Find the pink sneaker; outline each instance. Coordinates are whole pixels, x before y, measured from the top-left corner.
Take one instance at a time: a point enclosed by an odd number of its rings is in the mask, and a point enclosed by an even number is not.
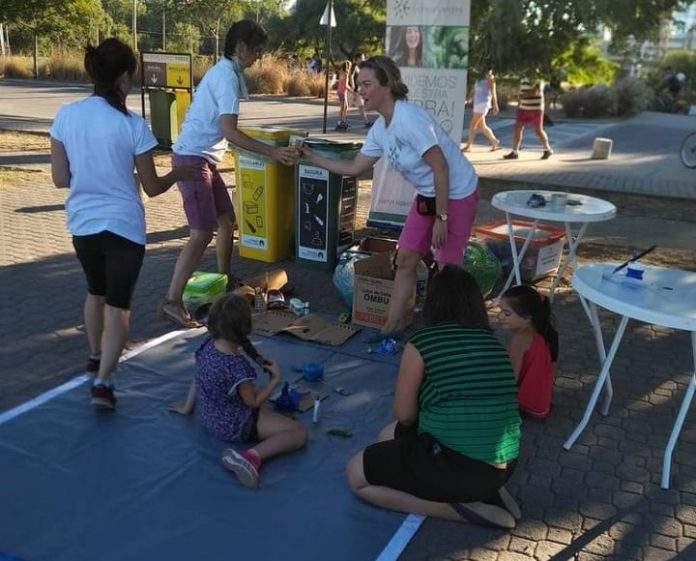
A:
[[[91,401],[92,405],[99,409],[114,410],[116,406],[117,399],[114,395],[113,387],[109,387],[103,384],[92,385],[91,393],[92,397]]]
[[[249,488],[258,488],[260,479],[257,466],[254,463],[243,451],[239,452],[232,449],[223,449],[222,460],[224,467],[235,474],[240,482],[245,486]]]

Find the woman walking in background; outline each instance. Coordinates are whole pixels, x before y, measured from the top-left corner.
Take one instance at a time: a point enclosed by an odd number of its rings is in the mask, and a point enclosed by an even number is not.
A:
[[[491,151],[497,151],[500,143],[486,123],[486,116],[490,110],[494,116],[499,111],[495,80],[492,67],[487,67],[483,77],[476,81],[474,85],[473,96],[473,110],[470,122],[468,140],[462,149],[465,152],[469,152],[474,143],[474,139],[477,129],[481,132],[491,144]]]

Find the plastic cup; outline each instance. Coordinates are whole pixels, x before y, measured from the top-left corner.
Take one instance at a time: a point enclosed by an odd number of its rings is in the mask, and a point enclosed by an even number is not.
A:
[[[564,210],[568,201],[568,197],[567,193],[553,193],[551,196],[550,203],[551,209],[556,210]]]

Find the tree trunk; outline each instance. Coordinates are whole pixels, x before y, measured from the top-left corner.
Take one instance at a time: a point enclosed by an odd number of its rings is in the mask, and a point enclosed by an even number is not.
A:
[[[33,38],[34,36],[33,47],[33,66],[35,80],[39,78],[38,55],[38,32],[34,30]]]

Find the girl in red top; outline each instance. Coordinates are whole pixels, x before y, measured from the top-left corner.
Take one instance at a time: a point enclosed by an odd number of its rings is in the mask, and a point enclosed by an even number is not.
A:
[[[554,375],[554,366],[558,356],[558,335],[552,324],[550,304],[547,297],[541,294],[530,286],[522,285],[510,288],[501,298],[499,320],[501,327],[512,332],[512,339],[508,349],[519,388],[518,399],[521,412],[531,417],[544,418],[550,410]]]

